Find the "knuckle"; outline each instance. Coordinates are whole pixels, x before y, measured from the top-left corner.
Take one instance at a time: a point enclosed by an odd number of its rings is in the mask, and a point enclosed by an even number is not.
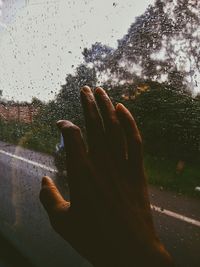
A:
[[[117,116],[112,116],[111,118],[111,122],[113,125],[118,127],[119,126],[119,122],[117,118],[115,117]]]
[[[112,127],[115,127],[113,128],[117,129],[121,126],[120,125],[118,118],[114,115],[113,114],[110,118],[110,120]]]

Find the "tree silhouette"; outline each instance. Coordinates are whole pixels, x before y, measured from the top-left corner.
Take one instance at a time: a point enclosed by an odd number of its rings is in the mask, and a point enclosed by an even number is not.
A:
[[[200,70],[200,49],[199,45],[200,37],[198,33],[200,29],[200,1],[184,0],[177,1],[171,0],[157,0],[154,5],[148,7],[144,14],[136,18],[135,22],[131,25],[127,33],[122,39],[118,40],[118,46],[115,50],[99,43],[94,44],[90,49],[85,49],[83,53],[86,62],[92,64],[96,70],[115,78],[116,82],[122,81],[131,83],[137,81],[138,79],[162,82],[164,81],[169,85],[176,90],[187,92],[194,88],[195,80],[195,76]]]
[[[62,86],[60,91],[54,100],[50,101],[42,111],[39,116],[42,121],[46,123],[52,124],[52,128],[55,127],[55,121],[62,119],[72,120],[71,121],[76,124],[82,124],[82,119],[81,114],[82,114],[79,91],[82,86],[87,85],[92,86],[90,87],[95,87],[97,81],[96,76],[95,70],[85,66],[86,65],[82,64],[78,66],[74,75],[70,74],[66,75],[66,83]]]

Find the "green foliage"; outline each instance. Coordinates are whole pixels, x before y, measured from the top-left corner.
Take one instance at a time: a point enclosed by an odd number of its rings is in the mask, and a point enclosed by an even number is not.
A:
[[[43,101],[42,101],[36,97],[33,97],[31,103],[32,106],[37,108],[41,108],[45,105]]]
[[[25,135],[25,133],[29,131],[29,125],[23,124],[24,123],[10,122],[6,122],[2,120],[0,120],[0,130],[1,128],[0,135],[0,140],[12,143],[19,143],[20,139]]]
[[[0,129],[1,127],[0,136],[0,140],[18,145],[29,148],[39,151],[47,153],[51,153],[55,150],[55,146],[59,139],[59,133],[55,126],[54,127],[54,128],[47,124],[42,124],[38,122],[36,122],[32,124],[28,124],[16,122],[5,122],[1,120],[0,121]]]
[[[153,83],[151,85],[151,89],[141,94],[134,100],[128,101],[126,104],[134,115],[141,131],[143,136],[145,148],[150,153],[172,157],[189,161],[200,161],[200,101],[189,96],[176,92],[176,90]]]
[[[59,139],[59,132],[54,125],[54,129],[52,129],[51,125],[43,124],[33,124],[29,133],[28,131],[24,137],[23,137],[22,141],[22,145],[25,147],[31,148],[35,150],[44,152],[52,154],[55,150],[55,146]]]
[[[162,157],[154,156],[146,154],[144,159],[146,171],[149,183],[154,185],[159,186],[165,190],[175,191],[180,194],[198,197],[200,197],[199,192],[195,191],[195,187],[199,186],[200,180],[199,165],[197,164],[187,162],[181,174],[177,174],[176,170],[177,160]]]

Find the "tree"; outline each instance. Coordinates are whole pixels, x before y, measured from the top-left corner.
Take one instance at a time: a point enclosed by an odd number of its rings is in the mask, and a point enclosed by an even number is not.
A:
[[[122,39],[118,40],[118,47],[114,50],[104,45],[97,43],[89,49],[85,50],[83,54],[87,63],[91,63],[95,68],[102,72],[106,72],[108,76],[111,75],[116,79],[116,83],[122,81],[126,83],[133,83],[138,80],[165,81],[169,85],[176,90],[188,92],[189,90],[193,89],[195,81],[195,75],[200,72],[200,49],[199,45],[200,37],[198,33],[200,29],[200,2],[196,0],[182,0],[178,1],[172,0],[157,0],[153,6],[149,6],[145,13],[136,18],[135,22],[131,25],[127,33]]]
[[[80,98],[79,91],[80,93],[80,88],[86,85],[93,87],[95,87],[97,81],[96,77],[96,73],[94,69],[87,67],[83,64],[78,66],[74,75],[70,74],[66,75],[66,83],[62,86],[60,91],[54,100],[50,101],[40,115],[40,119],[45,123],[52,123],[52,127],[55,127],[55,121],[62,119],[70,120],[76,124],[83,124],[82,112],[81,107]]]
[[[137,96],[135,99],[128,102],[126,104],[134,115],[143,135],[145,148],[147,152],[157,155],[175,157],[175,158],[190,161],[200,161],[200,110],[200,102],[197,98],[192,98],[186,94],[181,93],[171,89],[171,87],[163,85],[154,82],[150,84],[150,89]]]
[[[45,103],[36,97],[33,97],[31,101],[31,105],[35,107],[41,108],[42,107],[46,104]]]

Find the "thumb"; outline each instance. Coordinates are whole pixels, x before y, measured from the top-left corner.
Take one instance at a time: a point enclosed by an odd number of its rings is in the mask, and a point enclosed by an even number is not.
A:
[[[46,176],[42,178],[42,187],[40,193],[40,200],[42,204],[46,210],[48,214],[49,214],[57,210],[58,209],[69,208],[70,204],[70,202],[68,202],[65,200],[64,200],[56,186],[52,179]]]

